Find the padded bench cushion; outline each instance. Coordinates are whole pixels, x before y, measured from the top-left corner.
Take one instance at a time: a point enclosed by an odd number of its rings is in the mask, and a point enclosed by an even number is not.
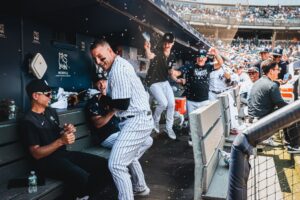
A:
[[[203,193],[207,192],[212,179],[218,166],[219,162],[219,156],[218,149],[222,149],[224,144],[224,128],[222,123],[221,114],[221,106],[219,101],[214,101],[209,104],[194,111],[190,114],[191,130],[192,137],[195,162],[195,199],[200,199]]]

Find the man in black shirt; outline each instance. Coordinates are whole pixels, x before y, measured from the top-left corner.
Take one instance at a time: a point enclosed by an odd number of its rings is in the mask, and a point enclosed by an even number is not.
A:
[[[31,108],[26,114],[22,122],[22,139],[30,154],[39,173],[45,176],[62,180],[66,183],[67,188],[66,197],[63,199],[75,199],[76,195],[80,199],[88,199],[88,196],[97,188],[98,190],[112,180],[106,159],[100,158],[100,157],[85,153],[73,151],[67,151],[65,146],[75,142],[75,136],[76,128],[71,124],[65,124],[62,129],[59,125],[58,115],[54,109],[48,107],[51,96],[51,89],[44,80],[35,79],[26,86],[26,90],[31,102]]]
[[[177,70],[171,69],[171,75],[172,79],[179,83],[184,85],[186,98],[187,98],[187,108],[188,114],[195,110],[199,108],[208,104],[209,102],[208,97],[209,99],[209,74],[215,69],[219,69],[223,63],[222,59],[215,48],[211,48],[209,51],[210,55],[216,58],[217,62],[215,65],[214,62],[207,62],[207,52],[205,49],[201,49],[196,59],[196,63],[186,66],[182,67]],[[191,139],[190,137],[189,142],[191,146]],[[184,77],[178,79],[177,77]]]
[[[283,107],[288,104],[282,99],[280,92],[278,82],[274,82],[278,77],[280,70],[278,64],[270,59],[262,62],[262,69],[265,75],[258,80],[253,84],[248,102],[248,112],[251,120],[255,118],[258,119],[262,118],[267,115],[271,113],[276,109]],[[298,149],[300,142],[300,138],[297,129],[298,126],[295,124],[284,130],[285,140],[291,145],[289,151],[295,153],[295,150],[300,152],[300,149]]]
[[[120,130],[119,125],[119,120],[115,115],[115,111],[109,108],[109,106],[102,103],[100,101],[101,96],[106,95],[107,83],[107,79],[104,73],[98,73],[94,79],[94,83],[96,87],[100,92],[100,93],[93,96],[87,103],[85,108],[88,120],[89,120],[92,134],[94,142],[103,146],[111,149],[114,143],[118,136]]]
[[[149,41],[145,41],[144,47],[147,58],[151,60],[149,69],[147,73],[146,80],[147,85],[149,88],[151,93],[158,103],[153,116],[154,121],[155,125],[154,129],[158,134],[159,130],[159,123],[162,112],[167,109],[166,122],[166,131],[168,135],[171,139],[176,139],[176,135],[172,128],[173,128],[174,117],[175,103],[175,99],[173,91],[168,81],[169,71],[172,67],[175,62],[175,57],[171,50],[174,44],[175,40],[174,35],[170,33],[166,33],[163,37],[161,42],[155,52],[151,52],[151,45]]]
[[[277,108],[284,107],[287,103],[285,103],[281,96],[278,84],[274,82],[278,77],[280,70],[278,65],[272,60],[269,59],[261,63],[262,69],[265,75],[255,82],[251,89],[250,96],[248,102],[248,112],[250,116],[257,118],[261,118],[269,114]]]

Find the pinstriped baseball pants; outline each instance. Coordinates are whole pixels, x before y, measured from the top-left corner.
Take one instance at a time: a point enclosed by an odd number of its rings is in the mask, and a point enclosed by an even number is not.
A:
[[[172,129],[174,121],[174,117],[175,103],[174,93],[168,81],[163,81],[165,82],[159,82],[155,83],[150,86],[150,91],[151,93],[158,103],[153,116],[155,124],[159,124],[162,112],[167,109],[166,118],[166,128],[168,129]]]
[[[111,149],[113,146],[119,134],[119,132],[114,133],[112,134],[101,143],[101,147],[102,145],[103,147]]]
[[[152,139],[150,135],[153,128],[153,120],[151,115],[147,115],[146,113],[142,113],[126,120],[120,123],[121,130],[119,135],[114,145],[113,146],[109,160],[109,170],[110,170],[119,193],[117,198],[120,200],[134,200],[133,191],[143,191],[147,186],[144,178],[144,174],[141,166],[138,160],[147,149],[152,145]],[[146,145],[148,148],[145,148]]]

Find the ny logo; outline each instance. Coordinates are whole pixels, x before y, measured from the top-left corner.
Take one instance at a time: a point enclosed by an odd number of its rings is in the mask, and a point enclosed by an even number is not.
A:
[[[61,52],[58,53],[58,58],[59,70],[67,70],[71,67],[68,66],[68,55]]]

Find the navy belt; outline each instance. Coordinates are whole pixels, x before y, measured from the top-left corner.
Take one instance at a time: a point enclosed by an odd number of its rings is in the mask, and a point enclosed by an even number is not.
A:
[[[227,91],[225,90],[221,91],[217,91],[211,90],[209,91],[215,94],[222,94],[220,93]]]
[[[119,117],[120,121],[124,121],[130,118],[132,118],[136,116],[134,115],[127,115],[129,116]],[[147,113],[147,116],[152,115],[152,112],[151,111],[147,111],[146,115]]]
[[[133,118],[135,116],[133,115],[127,115],[129,116],[119,117],[120,121],[124,121],[130,118]]]

